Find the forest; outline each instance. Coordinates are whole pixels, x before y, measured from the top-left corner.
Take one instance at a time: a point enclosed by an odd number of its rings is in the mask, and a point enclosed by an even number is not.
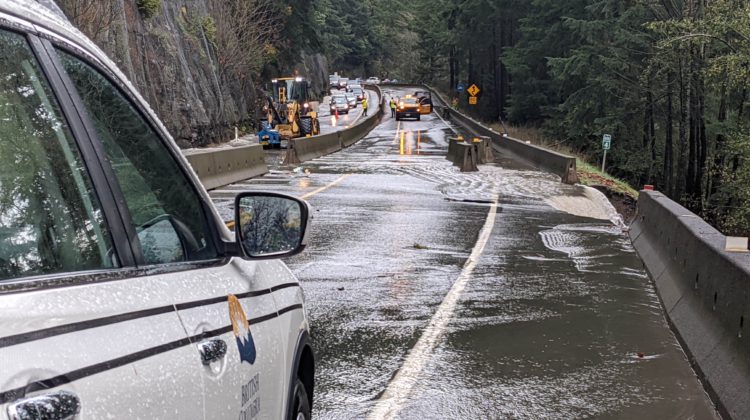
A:
[[[184,48],[198,50],[207,77],[205,93],[216,92],[218,105],[228,107],[221,97],[253,94],[247,85],[261,86],[263,79],[300,68],[301,56],[324,55],[328,73],[336,71],[355,77],[375,76],[431,84],[450,96],[459,96],[461,108],[483,121],[538,130],[551,145],[595,163],[602,161],[602,134],[611,134],[613,139],[607,166],[609,173],[637,187],[650,184],[708,220],[725,234],[750,235],[750,128],[746,108],[750,72],[750,0],[437,0],[336,2],[332,0],[183,0],[172,2],[157,0],[60,0],[72,20],[95,40],[118,46],[107,27],[117,25],[117,13],[106,13],[121,4],[135,4],[145,27],[155,42],[168,36],[156,27],[175,20],[185,33]],[[191,120],[174,122],[176,132],[184,125],[222,126],[222,118],[252,109],[251,99],[236,98],[230,111],[207,116],[209,123]],[[478,106],[467,105],[466,94],[456,92],[458,83],[467,86],[475,82],[481,89]],[[180,111],[163,104],[164,115]],[[146,72],[139,87],[154,78]],[[190,133],[181,136],[191,143]]]

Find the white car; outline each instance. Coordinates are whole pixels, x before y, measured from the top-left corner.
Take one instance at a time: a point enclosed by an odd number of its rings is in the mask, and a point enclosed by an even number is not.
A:
[[[357,106],[358,101],[357,100],[357,95],[352,92],[346,92],[344,95],[347,101],[348,105],[350,109],[355,109]]]
[[[377,85],[381,83],[380,82],[379,78],[375,77],[370,77],[364,82],[367,84],[373,84]]]
[[[0,419],[241,419],[260,418],[309,419],[313,393],[314,362],[302,291],[297,280],[278,258],[300,252],[306,243],[310,210],[304,201],[273,193],[241,193],[235,198],[235,231],[227,229],[200,182],[154,113],[108,57],[54,11],[22,0],[0,1]]]

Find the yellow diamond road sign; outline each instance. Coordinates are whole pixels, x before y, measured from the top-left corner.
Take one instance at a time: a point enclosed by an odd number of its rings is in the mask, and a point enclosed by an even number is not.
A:
[[[472,84],[468,89],[467,92],[472,96],[476,96],[480,91],[479,87],[476,86],[476,84]]]

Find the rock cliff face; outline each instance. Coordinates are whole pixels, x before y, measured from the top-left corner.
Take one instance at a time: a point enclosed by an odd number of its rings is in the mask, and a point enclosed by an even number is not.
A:
[[[225,0],[167,0],[150,2],[156,5],[152,15],[137,7],[145,1],[127,0],[58,0],[59,4],[74,24],[91,37],[113,59],[149,102],[168,128],[180,147],[199,147],[230,140],[234,135],[234,126],[250,131],[257,124],[261,93],[257,89],[258,80],[251,74],[231,74],[223,70],[219,62],[211,9],[212,2]],[[321,55],[303,56],[298,65],[287,66],[313,79],[316,92],[323,91],[326,82],[327,64]],[[90,14],[110,13],[112,18],[91,23]],[[82,4],[101,1],[88,11],[81,12]]]

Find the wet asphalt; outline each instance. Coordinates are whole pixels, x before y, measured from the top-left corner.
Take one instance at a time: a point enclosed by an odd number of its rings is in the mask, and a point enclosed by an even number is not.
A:
[[[313,234],[307,251],[286,261],[304,287],[317,359],[314,417],[323,419],[386,418],[423,419],[523,418],[712,419],[718,416],[668,325],[651,281],[621,228],[609,220],[582,217],[587,207],[602,204],[587,202],[582,187],[562,185],[555,177],[532,170],[503,156],[475,173],[461,173],[444,158],[453,128],[433,113],[417,121],[395,121],[388,114],[368,136],[348,149],[292,168],[280,165],[282,151],[269,151],[270,174],[210,192],[222,215],[231,219],[231,200],[239,190],[270,190],[306,197],[314,209]],[[584,211],[563,212],[549,205],[561,197]],[[484,237],[486,245],[468,270],[466,261]],[[488,219],[494,199],[498,203],[494,223]],[[403,381],[398,370],[413,372],[410,381]],[[460,281],[465,285],[458,294],[451,288]],[[401,96],[409,92],[393,90],[388,93]],[[454,296],[455,306],[445,305]]]

